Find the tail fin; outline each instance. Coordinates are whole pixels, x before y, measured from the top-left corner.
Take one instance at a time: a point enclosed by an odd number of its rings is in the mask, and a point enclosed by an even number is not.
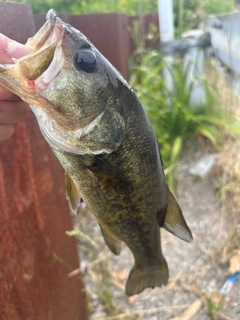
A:
[[[169,276],[167,264],[165,260],[164,261],[164,262],[158,266],[149,268],[147,269],[138,269],[135,267],[131,270],[126,284],[126,293],[129,297],[133,295],[138,294],[147,288],[161,287],[162,285],[166,285],[168,281],[168,276]]]

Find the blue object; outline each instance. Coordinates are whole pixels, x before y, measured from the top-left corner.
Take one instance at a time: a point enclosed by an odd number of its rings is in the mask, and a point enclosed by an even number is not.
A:
[[[234,284],[237,280],[240,275],[240,271],[238,271],[233,274],[234,275],[229,276],[229,277],[223,286],[220,291],[220,294],[224,295],[228,294],[231,290]]]

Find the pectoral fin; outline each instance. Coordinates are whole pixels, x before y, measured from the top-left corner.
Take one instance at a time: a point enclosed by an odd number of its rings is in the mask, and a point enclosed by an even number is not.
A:
[[[81,142],[94,154],[100,154],[99,150],[104,150],[103,152],[107,153],[111,153],[117,150],[121,144],[123,140],[125,131],[126,119],[118,111],[114,111],[111,104],[115,102],[110,99],[105,106],[105,110],[91,123],[84,128],[81,137]]]
[[[102,185],[114,192],[119,194],[128,194],[132,192],[133,191],[133,187],[131,183],[125,176],[122,172],[113,166],[105,160],[100,157],[102,156],[95,156],[94,162],[92,165],[88,166],[88,168],[95,176],[100,182]]]
[[[182,213],[181,209],[178,204],[171,192],[169,190],[168,197],[168,204],[167,206],[165,216],[163,221],[162,216],[162,211],[157,217],[160,227],[164,228],[171,233],[183,240],[189,242],[192,240],[192,235],[190,230],[188,226],[187,225]]]
[[[122,245],[122,244],[118,239],[113,236],[103,227],[99,224],[102,234],[106,244],[111,251],[116,255],[119,255],[121,251]]]
[[[77,214],[79,207],[80,209],[81,201],[81,197],[77,189],[76,185],[69,175],[66,172],[65,174],[65,180],[66,196],[68,200],[69,204],[70,207],[73,213]]]

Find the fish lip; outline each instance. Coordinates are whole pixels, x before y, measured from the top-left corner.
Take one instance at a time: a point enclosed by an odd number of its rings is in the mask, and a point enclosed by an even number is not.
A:
[[[55,22],[57,17],[57,14],[54,9],[50,9],[47,13],[46,15],[46,19],[49,23],[50,25],[54,25]]]
[[[26,45],[31,51],[30,55],[31,54],[38,52],[44,49],[53,43],[53,41],[57,41],[58,42],[63,36],[63,35],[66,31],[66,24],[58,17],[56,12],[52,9],[50,9],[47,14],[46,16],[46,20],[45,24],[41,27],[33,37],[28,39]]]

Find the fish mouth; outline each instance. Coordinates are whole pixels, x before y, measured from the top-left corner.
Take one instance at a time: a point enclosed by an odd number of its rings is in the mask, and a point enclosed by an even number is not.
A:
[[[54,83],[58,75],[60,79],[60,86],[64,86],[71,71],[71,67],[65,57],[70,56],[78,49],[79,43],[74,36],[76,31],[81,39],[86,37],[69,25],[64,23],[56,14],[52,9],[46,14],[46,22],[38,32],[33,37],[29,39],[26,45],[30,50],[29,54],[19,59],[14,59],[12,64],[0,64],[0,83],[30,105],[31,109],[35,114],[41,130],[48,142],[64,151],[80,154],[92,153],[97,154],[104,152],[110,153],[112,150],[105,148],[106,147],[91,151],[81,140],[83,135],[92,131],[100,122],[104,114],[104,110],[97,110],[95,114],[90,114],[84,117],[75,119],[70,118],[62,111],[57,111],[57,101],[51,102],[45,94],[48,90],[54,92],[56,83]]]
[[[0,64],[0,83],[17,95],[26,102],[45,109],[46,101],[39,94],[40,89],[44,89],[57,75],[60,71],[64,63],[61,45],[65,34],[67,30],[67,26],[57,15],[55,11],[52,9],[48,11],[46,18],[46,22],[38,32],[31,38],[27,41],[26,45],[30,50],[29,54],[18,59],[13,59],[14,64]]]

